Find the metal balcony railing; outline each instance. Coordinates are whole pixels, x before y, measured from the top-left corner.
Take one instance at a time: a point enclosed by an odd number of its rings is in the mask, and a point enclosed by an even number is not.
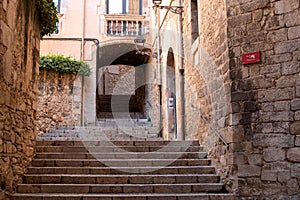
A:
[[[107,14],[109,15],[105,15],[106,23],[106,34],[110,36],[132,36],[141,35],[143,34],[144,26],[144,22],[145,16],[138,15],[118,14]]]

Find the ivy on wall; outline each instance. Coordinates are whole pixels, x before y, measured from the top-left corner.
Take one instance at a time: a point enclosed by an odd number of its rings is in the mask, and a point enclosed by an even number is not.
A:
[[[37,0],[36,3],[37,11],[40,24],[40,33],[41,37],[52,34],[56,29],[56,24],[58,21],[57,10],[53,1],[54,0]]]
[[[88,64],[82,61],[78,61],[73,59],[70,57],[66,57],[62,55],[48,55],[46,56],[41,56],[40,59],[40,68],[43,69],[53,70],[59,73],[70,74],[74,74],[78,73],[83,75],[88,76],[91,74],[91,70]]]

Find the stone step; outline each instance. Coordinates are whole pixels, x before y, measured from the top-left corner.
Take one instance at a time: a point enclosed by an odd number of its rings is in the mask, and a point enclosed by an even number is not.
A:
[[[134,120],[146,118],[145,114],[140,112],[130,112],[125,113],[121,112],[118,113],[114,112],[115,113],[107,112],[99,112],[97,113],[98,121],[111,120],[117,120],[121,119],[124,120],[128,120],[128,118],[132,120]]]
[[[133,141],[152,141],[163,140],[162,138],[158,138],[157,135],[158,134],[147,134],[147,137],[135,137],[129,136],[131,137],[126,136],[108,137],[104,136],[90,137],[37,137],[36,141],[108,141],[117,140],[122,141],[126,140]]]
[[[27,193],[29,194],[24,193],[14,194],[11,198],[11,200],[235,200],[235,195],[222,193],[218,194],[204,193],[192,193],[186,194],[180,193],[176,193],[170,192],[172,193],[139,193],[125,194],[121,193],[117,194],[118,193],[112,194],[79,194],[67,193],[63,194],[51,193]]]
[[[110,174],[103,175],[94,174],[96,175],[88,174],[26,174],[23,179],[25,184],[175,184],[179,184],[191,183],[189,184],[198,183],[216,183],[220,180],[218,176],[213,174],[114,174],[116,175]]]
[[[84,140],[88,140],[92,141],[96,138],[100,138],[95,140],[105,140],[107,137],[110,141],[113,140],[126,140],[138,138],[143,138],[146,140],[149,136],[150,134],[151,138],[154,134],[158,139],[157,140],[161,140],[163,138],[158,138],[156,130],[149,129],[139,130],[131,131],[133,130],[120,129],[117,129],[113,130],[106,130],[91,132],[79,133],[74,131],[72,132],[66,132],[48,133],[42,134],[36,138],[39,140],[42,139],[55,140],[55,138],[63,138],[61,137],[68,138],[78,138]]]
[[[43,134],[38,138],[52,138],[52,140],[56,138],[64,137],[79,138],[85,139],[86,138],[91,138],[90,140],[91,142],[93,138],[98,138],[96,137],[103,138],[125,138],[123,139],[134,137],[142,137],[147,138],[147,135],[151,133],[150,132],[149,130],[142,130],[144,131],[139,130],[135,132],[131,132],[129,133],[125,131],[127,130],[115,130],[113,133],[111,130],[107,131],[104,130],[102,131],[90,133],[90,132],[80,134],[76,132],[64,133],[60,132],[54,133],[49,133]]]
[[[162,152],[198,152],[203,150],[204,149],[200,146],[37,146],[36,148],[36,152],[66,152],[64,153],[71,152],[91,152],[95,153],[106,152],[125,152],[123,151],[132,152],[153,152],[157,151]]]
[[[138,118],[123,118],[117,119],[119,118],[115,119],[117,118],[97,118],[97,121],[102,122],[109,122],[124,121],[132,121],[136,122],[141,121],[142,118],[142,120],[147,118],[141,113],[131,113],[133,112],[129,113],[129,115],[133,115],[133,114],[140,117]],[[106,113],[102,112],[101,114],[113,115],[114,114],[118,115],[119,114],[124,114],[122,113],[108,113],[108,112]],[[127,114],[128,116],[128,113]]]
[[[56,129],[59,130],[72,130],[76,129],[76,126],[57,126]]]
[[[89,167],[102,167],[106,166],[113,167],[152,167],[175,166],[202,166],[207,163],[207,159],[181,159],[177,160],[173,159],[101,159],[101,162],[95,159],[34,159],[32,163],[33,168],[34,167]],[[213,171],[213,169],[215,168],[211,167]]]
[[[104,193],[108,194],[109,193],[199,193],[203,192],[208,193],[222,191],[223,185],[219,183],[200,183],[178,184],[127,184],[123,183],[121,184],[21,184],[18,188],[18,192],[23,193],[78,193],[82,194],[87,193],[95,193],[99,194]]]
[[[88,134],[107,134],[122,133],[122,132],[126,133],[131,134],[132,131],[136,132],[155,129],[153,128],[156,128],[151,126],[153,125],[149,123],[135,122],[125,122],[127,123],[119,122],[109,124],[105,123],[97,123],[97,127],[88,127],[84,129],[80,128],[70,129],[53,129],[46,133],[41,134],[44,135],[51,135],[53,136],[61,134],[83,134],[81,135]],[[101,126],[104,125],[106,126]]]
[[[198,141],[167,141],[163,140],[151,141],[134,141],[129,140],[125,141],[84,141],[86,142],[78,141],[38,141],[36,142],[36,146],[86,146],[86,144],[89,144],[89,146],[107,146],[111,145],[122,146],[163,146],[167,145],[180,146],[198,146],[200,145]]]
[[[152,153],[144,152],[107,152],[103,153],[95,153],[91,154],[87,153],[37,153],[35,158],[40,159],[91,159],[95,158],[100,159],[98,158],[105,159],[142,159],[140,158],[147,159],[156,159],[154,158],[163,159],[163,158],[170,159],[180,158],[189,159],[195,159],[200,158],[204,159],[207,155],[206,152],[150,152]]]
[[[83,134],[73,130],[63,129],[63,133],[55,132],[38,137],[36,148],[36,156],[23,179],[23,184],[18,184],[17,193],[9,199],[14,200],[99,200],[152,200],[158,200],[162,199],[171,200],[215,200],[220,199],[233,200],[234,196],[226,193],[218,175],[216,175],[215,168],[211,166],[211,160],[207,158],[207,154],[198,141],[164,141],[159,138],[140,138],[125,134],[114,133],[98,136],[94,127]],[[115,141],[110,141],[111,137]]]
[[[112,124],[114,123],[119,126],[118,127],[122,128],[122,126],[127,127],[131,127],[127,125],[129,125],[132,124],[130,125],[134,124],[133,130],[136,129],[144,127],[147,128],[154,126],[154,124],[150,121],[147,119],[138,119],[136,120],[131,120],[127,122],[126,121],[118,120],[117,120],[113,122],[108,122],[109,125],[111,123]],[[98,124],[97,125],[101,124],[105,125],[108,123],[106,122],[98,121]]]
[[[206,160],[207,162],[202,164],[207,166],[173,166],[151,167],[116,167],[112,168],[106,167],[53,167],[28,167],[28,174],[95,174],[99,175],[104,174],[108,175],[109,174],[166,174],[203,174],[213,176],[214,169],[208,165],[210,164],[210,160]]]

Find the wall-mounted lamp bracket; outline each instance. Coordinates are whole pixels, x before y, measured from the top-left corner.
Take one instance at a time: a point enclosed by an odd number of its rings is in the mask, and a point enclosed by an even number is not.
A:
[[[159,5],[155,6],[157,5],[153,6],[153,9],[158,9],[156,8],[165,9],[171,11],[172,13],[179,14],[183,13],[183,6],[157,6]]]

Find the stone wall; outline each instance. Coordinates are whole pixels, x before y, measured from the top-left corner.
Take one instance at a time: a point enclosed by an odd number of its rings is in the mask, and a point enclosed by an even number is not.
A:
[[[76,94],[82,92],[74,84],[76,79],[76,75],[72,74],[61,74],[54,71],[48,70],[41,70],[39,77],[39,90],[38,99],[37,122],[37,129],[39,133],[43,132],[47,132],[52,129],[54,129],[58,126],[72,126],[79,125],[80,121],[80,113],[75,114],[76,107],[81,110],[80,105],[76,105],[74,101],[74,97]]]
[[[29,0],[15,1],[1,0],[0,3],[0,155],[0,199],[5,199],[5,195],[16,190],[16,183],[21,182],[23,173],[24,174],[34,155],[35,136],[35,120],[37,107],[36,100],[38,73],[40,36],[39,27],[34,6],[36,1]]]
[[[298,198],[300,194],[300,149],[299,145],[300,125],[299,113],[300,107],[300,78],[299,74],[300,70],[300,9],[299,0],[228,0],[227,4],[229,49],[230,53],[230,76],[233,82],[231,90],[232,104],[232,116],[229,124],[235,132],[241,133],[233,145],[232,163],[236,167],[238,175],[238,193],[242,196],[262,198]],[[241,54],[255,51],[261,51],[261,63],[246,65],[241,65]]]
[[[192,139],[198,139],[206,148],[213,163],[217,168],[218,172],[229,191],[232,191],[234,183],[233,166],[226,162],[227,158],[230,153],[229,144],[233,139],[232,131],[227,126],[231,107],[230,102],[231,98],[230,93],[231,82],[229,78],[229,57],[227,33],[227,28],[226,5],[224,1],[220,0],[209,1],[201,0],[195,5],[191,6],[190,1],[184,1],[183,5],[186,9],[183,16],[184,47],[185,59],[184,63],[185,69],[185,90],[186,130],[187,138]],[[198,24],[199,37],[195,39],[195,32],[194,27],[197,20]],[[198,9],[198,20],[194,18],[194,9]]]
[[[184,0],[183,3],[184,10],[183,15],[183,34],[184,52],[185,84],[184,89],[185,97],[185,133],[186,139],[198,139],[205,147],[213,161],[213,165],[217,167],[219,173],[228,190],[232,191],[234,177],[230,175],[232,172],[232,165],[228,165],[226,161],[229,151],[229,144],[233,139],[232,132],[227,126],[231,106],[230,105],[231,98],[230,93],[231,85],[229,75],[229,55],[227,33],[227,22],[226,3],[222,0],[207,1],[203,0],[197,1],[198,9],[193,0],[193,7],[190,0]],[[161,30],[162,48],[166,53],[169,47],[173,49],[175,57],[175,69],[177,76],[179,73],[179,60],[181,56],[178,48],[179,40],[179,26],[178,15],[162,12],[160,17],[163,21]],[[164,113],[168,106],[163,106],[164,127],[168,126],[168,114]],[[195,38],[195,31],[195,21],[198,21],[199,34],[199,38]],[[176,76],[176,93],[179,94],[178,85],[180,78]],[[162,58],[163,63],[166,59],[167,55],[163,53]],[[195,8],[198,12],[198,20],[195,18]],[[162,73],[163,81],[167,73]],[[173,0],[172,5],[175,6],[177,2]],[[177,118],[180,117],[177,113]],[[228,137],[229,133],[232,136]]]
[[[100,68],[98,74],[98,94],[111,95],[134,95],[136,90],[135,85],[135,68],[134,66],[124,65],[112,65],[102,68]]]
[[[198,5],[199,39],[191,38],[194,25],[190,1],[182,1],[185,9],[183,24],[184,39],[185,65],[185,74],[186,128],[188,138],[199,139],[206,147],[228,190],[241,196],[260,199],[265,198],[298,198],[300,182],[299,176],[300,160],[299,136],[300,132],[299,111],[300,66],[299,61],[300,37],[299,0],[251,0],[205,1],[199,0]],[[261,51],[261,62],[249,65],[242,65],[242,54],[254,51]],[[198,130],[196,135],[192,135],[193,130]],[[225,145],[222,139],[229,145]],[[221,138],[217,137],[219,133]]]

